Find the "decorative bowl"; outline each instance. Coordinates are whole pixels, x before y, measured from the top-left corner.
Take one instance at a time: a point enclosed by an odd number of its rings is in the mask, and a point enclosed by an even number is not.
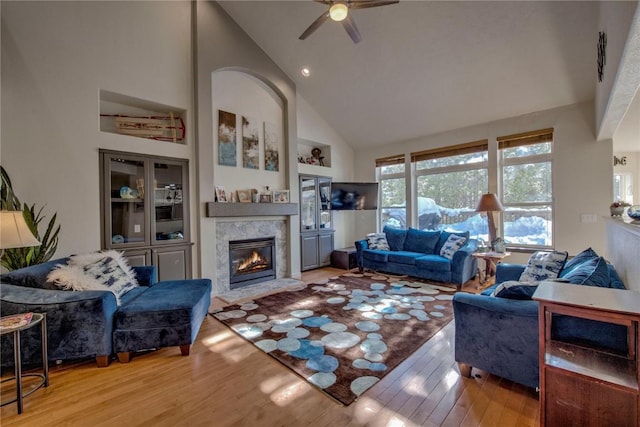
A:
[[[640,205],[635,205],[628,208],[627,213],[628,216],[635,221],[640,221]]]

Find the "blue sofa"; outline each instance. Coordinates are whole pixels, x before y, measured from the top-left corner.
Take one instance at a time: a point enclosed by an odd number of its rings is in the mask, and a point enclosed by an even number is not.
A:
[[[499,263],[496,272],[496,284],[479,294],[459,292],[454,295],[453,300],[455,327],[455,358],[463,376],[470,376],[472,367],[477,368],[529,387],[537,388],[539,384],[538,321],[538,302],[530,299],[514,299],[491,296],[492,292],[503,282],[513,280],[517,282],[526,265]],[[620,354],[627,354],[627,329],[623,326],[572,317],[554,315],[552,326],[552,337],[557,340],[602,347]],[[613,266],[607,265],[608,287],[617,288],[625,288]]]
[[[129,352],[171,346],[180,346],[183,355],[188,353],[189,346],[193,342],[208,309],[211,291],[211,280],[204,279],[158,282],[156,266],[133,267],[140,286],[124,294],[118,307],[114,293],[107,291],[73,291],[61,290],[54,284],[47,282],[47,275],[57,264],[66,264],[69,258],[62,258],[41,264],[16,270],[0,276],[0,310],[3,316],[27,312],[47,313],[48,359],[54,361],[95,357],[98,368],[107,366],[116,352],[123,363],[129,361]],[[41,336],[33,327],[21,334],[22,361],[28,365],[41,363]],[[13,362],[13,339],[11,335],[2,336],[1,348],[2,366],[10,366]]]
[[[455,283],[460,286],[475,276],[477,272],[477,259],[471,256],[477,249],[477,241],[469,238],[469,233],[454,233],[443,231],[424,231],[411,228],[407,229],[399,229],[386,226],[383,230],[391,250],[370,249],[366,239],[355,242],[357,254],[357,264],[361,272],[366,268],[394,274],[406,275],[435,281]],[[467,238],[466,244],[456,251],[451,260],[440,255],[440,250],[452,233]]]

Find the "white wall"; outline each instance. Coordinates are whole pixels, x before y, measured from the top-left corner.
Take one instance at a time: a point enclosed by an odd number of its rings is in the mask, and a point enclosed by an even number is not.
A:
[[[244,178],[240,178],[241,167],[231,172],[225,167],[214,164],[214,130],[217,126],[217,108],[221,103],[232,102],[226,94],[219,100],[212,97],[216,88],[212,87],[212,73],[229,70],[238,71],[252,75],[271,90],[282,101],[283,149],[280,165],[283,175],[277,174],[284,179],[281,187],[290,189],[292,201],[297,202],[298,187],[296,158],[297,130],[295,85],[288,77],[223,10],[217,3],[208,1],[193,2],[195,18],[195,53],[197,58],[196,81],[197,138],[198,196],[200,203],[198,211],[199,231],[201,238],[201,276],[215,278],[214,261],[216,256],[215,235],[215,219],[205,217],[205,202],[213,201],[214,187],[217,178],[225,186],[237,189],[244,185],[258,188],[261,184],[253,179],[253,174],[246,175],[250,181],[245,183]],[[289,237],[288,270],[294,278],[300,276],[300,243],[297,217],[287,223],[287,233]],[[238,111],[229,111],[240,114],[249,109],[249,101],[237,105]],[[256,110],[256,117],[261,112]]]
[[[223,70],[212,73],[213,130],[213,146],[214,184],[223,186],[228,192],[243,189],[256,189],[260,191],[265,186],[269,186],[270,190],[281,189],[287,189],[285,179],[286,155],[283,138],[283,104],[273,90],[251,75],[233,70]],[[218,109],[236,114],[236,148],[237,166],[225,166],[219,165],[218,152]],[[242,146],[242,116],[253,118],[257,121],[259,130],[259,169],[249,169],[243,167]],[[264,163],[264,122],[269,122],[276,125],[279,147],[279,160],[283,163],[278,172],[265,170]]]
[[[624,157],[626,161],[625,165],[616,164],[613,168],[614,173],[619,174],[628,174],[632,176],[633,190],[633,197],[634,205],[640,205],[640,152],[614,152],[614,156],[620,159]]]
[[[47,216],[57,212],[61,230],[58,252],[60,256],[100,249],[99,148],[191,159],[194,139],[192,113],[191,4],[184,2],[4,2],[0,4],[2,11],[2,72],[1,76],[2,118],[0,161],[7,170],[22,201],[44,206]],[[99,132],[99,93],[102,89],[187,110],[187,144],[183,145]],[[192,161],[190,181],[195,182],[195,166]],[[192,212],[197,212],[196,198],[192,198]]]
[[[356,151],[355,162],[356,180],[371,180],[375,176],[375,158],[404,153],[408,158],[410,152],[485,139],[494,145],[498,136],[554,127],[554,152],[553,169],[555,209],[554,243],[556,248],[575,254],[591,245],[598,253],[606,254],[606,245],[604,237],[604,227],[600,216],[608,216],[612,195],[611,177],[613,172],[611,143],[596,142],[593,129],[593,103],[583,103],[460,129],[379,148]],[[374,215],[358,222],[359,235],[375,230],[377,220]],[[580,223],[581,213],[596,213],[599,219],[597,223]],[[513,257],[513,262],[526,261],[528,255],[521,258]]]
[[[324,167],[302,164],[298,164],[298,171],[305,174],[329,176],[336,182],[344,181],[349,182],[353,181],[354,174],[353,170],[354,150],[302,96],[297,94],[297,103],[298,137],[309,141],[313,141],[331,147],[331,167]],[[353,246],[354,238],[353,232],[356,216],[356,212],[334,211],[333,218],[335,231],[334,238],[334,246],[338,248]]]

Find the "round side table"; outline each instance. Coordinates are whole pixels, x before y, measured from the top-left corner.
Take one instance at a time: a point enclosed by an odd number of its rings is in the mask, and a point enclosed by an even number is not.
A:
[[[42,387],[48,387],[49,383],[47,340],[46,314],[37,313],[33,313],[30,323],[21,326],[11,327],[4,330],[0,330],[0,335],[4,335],[13,334],[14,344],[14,353],[15,377],[3,379],[1,383],[14,380],[16,381],[16,398],[7,402],[3,402],[0,406],[4,406],[12,403],[17,402],[18,414],[23,413],[23,399]],[[42,345],[43,373],[32,373],[22,374],[20,339],[20,332],[31,328],[39,324],[41,325]],[[22,379],[25,377],[38,377],[42,380],[34,386],[35,387],[23,395],[22,386]]]

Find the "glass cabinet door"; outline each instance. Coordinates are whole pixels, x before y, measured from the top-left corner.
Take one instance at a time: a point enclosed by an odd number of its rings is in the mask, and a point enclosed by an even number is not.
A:
[[[301,232],[308,231],[317,230],[316,215],[316,205],[317,201],[316,194],[316,183],[315,179],[302,178],[300,183],[301,201],[300,199],[301,207]]]
[[[331,220],[330,202],[331,190],[331,179],[318,178],[318,187],[320,203],[319,220],[319,225],[320,229],[329,229],[332,227]]]
[[[145,215],[145,180],[146,172],[144,159],[129,158],[117,156],[111,156],[106,159],[108,174],[105,178],[107,187],[106,205],[109,210],[107,214],[110,227],[105,237],[110,240],[112,246],[123,246],[149,244],[149,239],[147,232],[147,219]]]
[[[174,243],[181,240],[185,240],[185,207],[183,203],[184,177],[185,171],[183,165],[175,163],[155,161],[153,170],[154,184],[153,204],[154,208],[152,213],[152,217],[154,221],[154,233],[153,238],[154,242],[170,241]]]

